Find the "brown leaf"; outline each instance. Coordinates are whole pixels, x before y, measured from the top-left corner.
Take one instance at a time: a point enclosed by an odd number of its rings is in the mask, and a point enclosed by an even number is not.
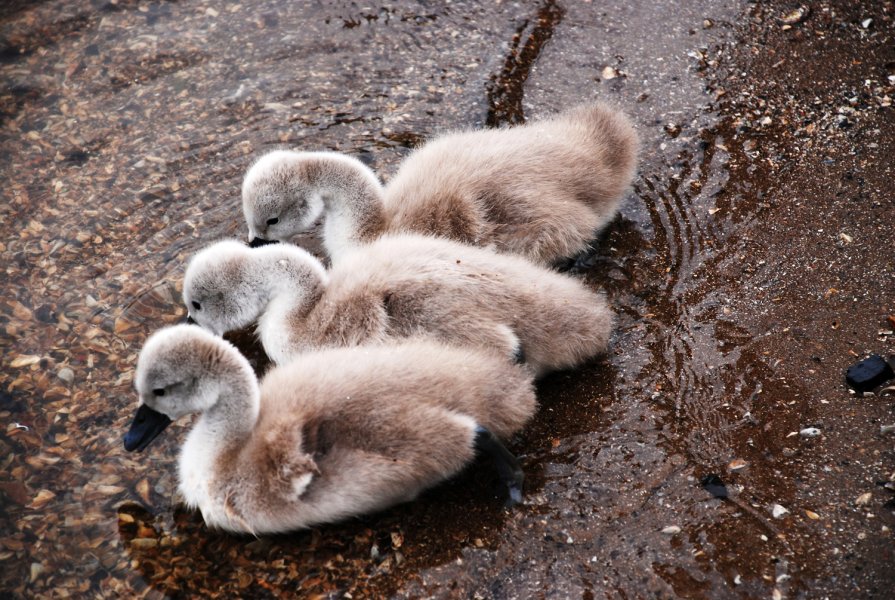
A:
[[[28,321],[32,319],[32,311],[28,308],[18,301],[13,301],[8,304],[12,309],[14,317],[21,321]]]
[[[56,494],[49,490],[44,489],[39,491],[29,506],[32,508],[37,509],[41,508],[47,504],[51,499],[55,498]]]
[[[28,366],[36,364],[40,361],[41,357],[37,355],[20,355],[11,361],[10,366],[13,368],[19,368]]]
[[[115,334],[119,334],[134,328],[138,325],[122,316],[116,319],[114,327]]]
[[[148,480],[145,478],[138,482],[136,486],[136,490],[141,499],[148,505],[151,505],[152,503],[150,499],[150,488]]]

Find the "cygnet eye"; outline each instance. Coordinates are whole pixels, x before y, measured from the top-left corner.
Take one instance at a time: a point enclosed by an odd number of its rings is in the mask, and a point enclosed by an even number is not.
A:
[[[154,395],[158,397],[164,396],[165,394],[165,389],[161,388],[156,388],[152,390]]]
[[[196,302],[195,300],[191,302],[191,305],[197,310],[201,310],[201,305],[197,300]]]
[[[274,225],[278,223],[280,219],[276,218],[271,218],[266,221],[267,225]]]

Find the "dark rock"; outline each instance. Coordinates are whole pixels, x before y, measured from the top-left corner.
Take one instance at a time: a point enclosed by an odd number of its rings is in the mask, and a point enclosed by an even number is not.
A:
[[[729,494],[728,490],[726,486],[719,476],[715,474],[708,474],[700,480],[702,487],[716,498],[728,498]]]
[[[895,373],[892,368],[881,356],[874,354],[865,359],[854,364],[846,370],[846,384],[857,392],[861,392],[870,391],[889,380],[895,377]]]

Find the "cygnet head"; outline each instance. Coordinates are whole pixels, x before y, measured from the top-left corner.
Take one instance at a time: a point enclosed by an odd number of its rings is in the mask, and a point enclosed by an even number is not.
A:
[[[232,353],[227,353],[228,343],[193,325],[177,325],[157,331],[148,339],[140,353],[137,364],[134,383],[138,396],[138,411],[130,430],[125,437],[125,449],[129,451],[141,451],[174,420],[187,414],[205,411],[214,405],[220,394],[220,370],[232,360]]]
[[[257,239],[284,241],[308,229],[318,220],[324,209],[323,199],[317,185],[319,166],[318,155],[326,153],[299,152],[284,150],[275,150],[261,157],[246,173],[242,188],[243,211],[249,231],[249,241]]]
[[[214,244],[197,253],[191,260],[186,270],[183,289],[183,298],[192,321],[218,335],[250,325],[258,316],[263,309],[267,300],[266,292],[263,288],[261,275],[253,264],[252,253],[260,250],[254,250],[235,240],[225,240]]]

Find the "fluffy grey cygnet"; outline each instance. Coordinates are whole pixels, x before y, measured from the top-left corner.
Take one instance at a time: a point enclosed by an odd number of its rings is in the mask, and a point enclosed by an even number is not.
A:
[[[187,268],[182,293],[190,315],[198,324],[219,335],[258,322],[258,334],[268,356],[280,365],[299,353],[321,347],[340,347],[400,338],[431,336],[448,343],[493,349],[508,359],[523,361],[538,375],[554,370],[574,367],[607,349],[614,317],[603,296],[571,277],[535,265],[518,256],[499,254],[444,239],[413,235],[386,236],[347,254],[327,272],[316,258],[296,246],[280,244],[251,249],[234,240],[218,242],[197,253]]]
[[[333,152],[301,152],[277,150],[263,156],[247,171],[242,188],[243,208],[251,239],[284,241],[309,228],[323,215],[323,242],[328,255],[336,262],[351,247],[372,241],[383,234],[405,232],[435,235],[478,246],[491,246],[500,251],[519,254],[538,264],[552,265],[585,251],[599,230],[611,220],[635,173],[639,139],[626,115],[599,103],[578,107],[526,125],[498,129],[447,133],[423,145],[404,160],[395,176],[384,189],[373,171],[356,159]]]
[[[180,325],[160,330],[148,339],[138,358],[135,385],[139,397],[137,415],[125,439],[126,450],[143,450],[170,422],[191,413],[201,413],[183,445],[179,460],[179,488],[189,506],[200,510],[208,527],[255,534],[294,530],[365,514],[414,498],[422,491],[456,474],[472,461],[477,451],[489,453],[513,500],[521,499],[522,471],[499,441],[522,428],[537,408],[530,373],[487,352],[445,346],[431,341],[416,341],[390,345],[327,350],[302,356],[286,366],[273,369],[259,384],[247,360],[231,344],[193,325]]]

